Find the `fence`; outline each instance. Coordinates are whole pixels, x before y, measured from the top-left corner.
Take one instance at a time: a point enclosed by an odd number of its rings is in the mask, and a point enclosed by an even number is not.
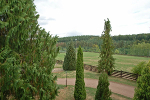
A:
[[[59,64],[63,64],[63,61],[61,60],[56,60],[56,63]]]
[[[139,75],[137,74],[127,72],[120,70],[122,71],[114,70],[112,74],[110,75],[113,76],[118,77],[130,80],[136,81]]]

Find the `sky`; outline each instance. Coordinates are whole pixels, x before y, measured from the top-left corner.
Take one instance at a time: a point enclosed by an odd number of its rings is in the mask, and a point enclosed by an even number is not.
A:
[[[60,37],[86,35],[92,35],[101,36],[102,33],[104,29],[104,20],[107,20],[108,17],[111,23],[112,31],[110,32],[111,36],[122,35],[128,35],[146,33],[150,33],[150,0],[34,0],[34,3],[37,11],[40,16],[38,20],[40,27],[45,28],[45,30],[54,36],[56,35]]]

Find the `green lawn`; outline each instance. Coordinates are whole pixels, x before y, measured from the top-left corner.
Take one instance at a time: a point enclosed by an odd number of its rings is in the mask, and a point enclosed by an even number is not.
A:
[[[115,60],[116,58],[115,63],[115,69],[117,70],[121,70],[129,72],[131,72],[131,69],[140,62],[143,61],[149,62],[147,61],[150,60],[150,58],[144,57],[131,56],[123,55],[114,55]],[[85,64],[94,65],[92,66],[97,66],[98,64],[98,60],[100,59],[99,57],[99,53],[88,52],[84,52],[83,55],[83,59]],[[65,53],[60,53],[56,59],[60,60],[64,60]]]
[[[57,95],[55,100],[74,100],[74,89],[75,87],[71,85],[68,85],[66,88],[65,85],[59,85],[60,89],[59,90],[60,94],[59,92],[58,97]],[[86,100],[94,100],[95,98],[95,94],[97,89],[95,88],[85,87],[86,91]],[[131,100],[133,99],[120,95],[121,94],[112,93],[111,96],[112,100]]]

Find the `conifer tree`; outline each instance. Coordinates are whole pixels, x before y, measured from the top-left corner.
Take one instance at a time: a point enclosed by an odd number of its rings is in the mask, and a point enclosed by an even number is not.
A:
[[[106,20],[108,21],[104,20],[105,21],[104,28],[104,32],[103,30],[104,35],[103,33],[101,37],[103,40],[103,44],[102,42],[100,56],[99,55],[100,59],[98,62],[98,68],[100,72],[104,71],[109,74],[113,71],[114,65],[115,58],[114,60],[113,55],[114,49],[112,41],[110,34],[111,29],[111,25],[109,19]]]
[[[135,91],[133,100],[149,100],[150,98],[150,78],[149,80],[150,76],[150,60],[147,65],[146,64],[146,68],[145,66],[142,70],[141,76],[138,77],[137,84],[137,88],[135,88]]]
[[[63,67],[64,70],[75,70],[76,68],[76,53],[74,47],[72,39],[70,43],[68,43],[66,53],[64,60]]]
[[[85,88],[84,75],[83,60],[83,52],[81,48],[82,47],[79,47],[77,55],[77,59],[76,72],[76,80],[75,85],[74,96],[75,100],[85,100],[86,98],[86,92]]]
[[[39,27],[37,19],[38,19],[39,15],[37,14],[33,0],[1,0],[0,3],[0,38],[3,39],[1,44],[0,45],[0,99],[3,100],[8,100],[11,95],[11,99],[21,100],[28,100],[37,98],[43,100],[54,99],[57,93],[57,87],[56,80],[57,78],[53,76],[51,72],[54,67],[55,63],[55,59],[59,50],[57,49],[56,48],[57,37],[53,37],[43,29]]]
[[[112,100],[110,96],[111,95],[111,91],[109,90],[109,86],[108,75],[104,72],[101,74],[100,75],[99,80],[96,93],[95,98],[95,100]]]

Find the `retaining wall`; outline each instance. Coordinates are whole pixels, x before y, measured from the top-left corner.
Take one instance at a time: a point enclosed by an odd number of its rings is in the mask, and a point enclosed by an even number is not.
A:
[[[97,66],[95,66],[84,64],[84,69],[87,70],[95,72],[98,72]],[[59,64],[63,64],[63,61],[61,60],[57,60],[56,63]]]

